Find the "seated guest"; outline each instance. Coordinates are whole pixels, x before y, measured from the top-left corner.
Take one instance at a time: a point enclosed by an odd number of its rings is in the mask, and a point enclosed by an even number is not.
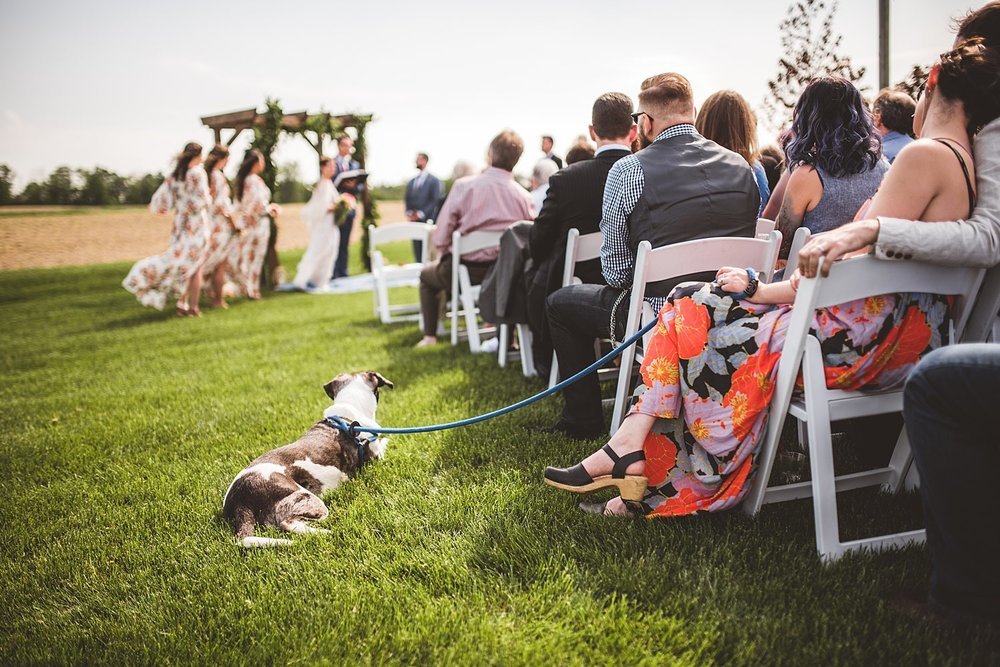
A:
[[[760,151],[760,161],[764,169],[767,180],[769,192],[774,196],[776,187],[780,178],[784,171],[784,152],[778,146],[772,145],[764,146]]]
[[[639,97],[639,111],[633,114],[643,149],[616,162],[609,172],[603,194],[601,229],[603,236],[601,263],[606,285],[575,285],[559,289],[546,300],[549,326],[562,377],[569,377],[594,361],[593,339],[622,335],[628,306],[625,296],[633,278],[634,263],[640,241],[648,240],[654,248],[700,238],[724,236],[754,237],[760,197],[751,167],[742,157],[699,135],[694,127],[695,115],[691,86],[686,78],[676,73],[664,73],[644,80]],[[550,429],[581,439],[596,437],[605,429],[597,377],[592,373],[564,390],[565,403],[561,419]],[[712,279],[700,274],[648,287],[649,302],[658,310],[670,288],[682,280]],[[619,325],[613,333],[609,327],[613,311]]]
[[[492,140],[488,153],[489,166],[482,174],[461,178],[454,183],[439,213],[432,240],[440,258],[425,266],[421,272],[419,289],[424,331],[417,348],[437,344],[436,332],[443,298],[450,292],[452,264],[457,260],[450,255],[452,235],[456,230],[465,234],[476,230],[501,231],[518,221],[532,219],[534,215],[531,198],[527,191],[513,180],[512,170],[520,158],[524,147],[522,139],[513,131],[505,129]],[[467,266],[473,284],[479,284],[496,258],[497,248],[475,251],[462,257],[461,262]]]
[[[608,173],[615,162],[631,153],[630,146],[636,135],[636,128],[631,118],[632,100],[624,93],[606,93],[598,98],[593,105],[590,133],[597,146],[594,159],[570,165],[550,177],[548,195],[530,231],[529,250],[535,268],[527,289],[528,319],[532,334],[533,359],[541,377],[546,377],[551,362],[552,346],[545,310],[545,298],[561,286],[565,255],[566,240],[570,229],[575,228],[582,234],[599,232],[603,195]],[[605,284],[598,260],[577,264],[576,274],[584,283]],[[572,150],[566,156],[569,163]]]
[[[900,150],[913,141],[913,115],[917,103],[905,92],[889,89],[883,89],[873,103],[872,108],[874,127],[881,137],[883,154],[890,164],[894,161]]]
[[[849,222],[865,202],[873,196],[888,168],[888,163],[882,157],[879,137],[873,126],[859,91],[852,83],[840,77],[821,77],[809,82],[797,103],[793,113],[792,138],[786,148],[787,162],[791,170],[776,223],[783,236],[783,254],[787,254],[795,229],[804,225],[813,233],[823,232]]]
[[[548,483],[569,491],[615,485],[624,490],[629,507],[619,498],[585,510],[611,514],[633,512],[672,516],[727,509],[741,502],[751,483],[757,450],[764,438],[766,416],[799,277],[797,272],[790,281],[760,285],[742,269],[723,267],[713,283],[677,288],[661,311],[642,365],[644,392],[607,446],[571,469],[549,468],[545,474]],[[873,215],[904,216],[927,222],[947,221],[972,215],[974,166],[970,156],[959,147],[970,144],[969,130],[1000,115],[1000,96],[980,93],[1000,90],[1000,55],[992,49],[982,49],[979,39],[963,41],[935,65],[916,113],[915,127],[922,138],[901,152],[869,208]],[[886,389],[901,386],[920,358],[946,340],[950,324],[947,297],[907,293],[885,295],[820,309],[813,315],[812,332],[821,342],[827,386],[833,389]]]
[[[530,194],[532,198],[534,211],[540,211],[544,202],[549,185],[549,178],[560,169],[551,159],[545,158],[535,164],[532,174]]]
[[[771,194],[765,170],[760,161],[760,155],[757,149],[757,126],[756,117],[746,100],[737,91],[725,90],[713,94],[706,99],[698,114],[695,125],[701,135],[738,154],[746,160],[752,167],[761,197],[761,203],[758,215],[763,211]]]
[[[595,151],[594,147],[588,144],[576,144],[567,153],[565,160],[567,166],[586,160],[591,159],[595,156]]]

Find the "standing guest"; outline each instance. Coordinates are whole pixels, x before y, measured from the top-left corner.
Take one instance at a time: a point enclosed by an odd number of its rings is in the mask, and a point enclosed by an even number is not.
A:
[[[529,247],[535,270],[527,289],[528,319],[532,334],[532,349],[535,365],[542,377],[546,376],[551,363],[552,343],[545,311],[545,299],[561,286],[567,237],[570,229],[577,228],[582,235],[599,232],[602,213],[602,202],[608,173],[616,162],[631,153],[630,147],[638,131],[631,118],[633,101],[623,93],[613,92],[602,95],[593,103],[590,136],[598,143],[594,159],[570,165],[550,177],[547,197],[530,230]],[[605,284],[599,260],[577,263],[576,274],[584,283]]]
[[[844,78],[828,76],[815,79],[808,84],[797,103],[793,115],[792,138],[786,148],[787,161],[791,170],[777,219],[777,227],[783,235],[783,254],[787,254],[796,229],[803,225],[814,234],[832,229],[852,220],[863,204],[874,195],[890,165],[882,158],[879,135],[875,130],[860,93],[854,85]]]
[[[310,233],[310,242],[297,268],[293,284],[301,290],[314,290],[326,287],[338,255],[340,235],[340,231],[334,219],[334,213],[338,198],[338,194],[331,178],[335,169],[333,159],[324,156],[319,161],[320,177],[314,188],[309,201],[301,212],[301,217]]]
[[[178,296],[176,311],[177,316],[201,316],[198,304],[202,280],[201,268],[205,260],[208,243],[208,208],[211,202],[207,176],[202,165],[202,145],[193,142],[187,144],[177,159],[175,169],[155,193],[149,207],[154,213],[165,214],[171,209],[175,210],[174,224],[169,248],[165,253],[140,260],[132,268],[122,283],[123,287],[135,295],[142,305],[162,310],[168,298]]]
[[[873,103],[872,108],[874,127],[881,137],[883,154],[890,164],[894,161],[900,150],[914,140],[913,129],[913,117],[917,103],[905,92],[889,89],[883,89]]]
[[[407,185],[404,199],[407,219],[411,222],[432,222],[436,215],[438,202],[442,195],[443,190],[441,181],[427,170],[429,159],[427,153],[418,153],[416,158],[415,165],[418,170],[418,175],[409,181]],[[422,255],[422,242],[413,240],[413,248],[415,259],[420,262]]]
[[[531,187],[530,194],[532,198],[534,212],[540,211],[545,200],[546,195],[548,191],[550,177],[557,172],[560,168],[555,162],[545,157],[534,166],[531,179]]]
[[[467,267],[473,284],[480,284],[499,253],[495,247],[467,254],[457,260],[450,253],[453,232],[457,230],[464,234],[474,231],[503,231],[517,221],[533,219],[532,201],[528,192],[513,179],[512,171],[523,153],[524,145],[521,137],[511,130],[504,130],[491,141],[487,158],[490,166],[481,174],[459,179],[454,183],[438,216],[432,240],[440,258],[423,267],[420,277],[420,298],[424,332],[417,348],[437,344],[437,330],[442,298],[450,292],[452,265],[458,260]]]
[[[541,149],[544,154],[543,158],[549,159],[556,163],[557,166],[560,170],[563,166],[563,161],[561,157],[554,153],[553,149],[554,145],[554,142],[552,137],[548,135],[543,135],[541,141]]]
[[[640,241],[648,239],[654,248],[695,239],[721,236],[754,237],[760,197],[751,167],[742,157],[700,136],[694,126],[695,112],[690,82],[678,73],[666,73],[648,78],[642,83],[637,112],[632,114],[643,149],[616,162],[609,172],[603,194],[601,265],[607,285],[575,285],[559,289],[547,299],[548,321],[562,379],[571,376],[594,361],[593,339],[623,335],[628,306],[626,295],[633,279],[634,264]],[[550,429],[578,439],[590,439],[604,431],[599,383],[592,373],[564,390],[565,403],[560,420]],[[648,287],[648,301],[658,311],[673,285],[684,280],[712,280],[712,274],[696,274]],[[616,332],[610,331],[612,312],[617,320]]]
[[[239,288],[249,299],[256,300],[261,298],[260,287],[260,277],[270,234],[270,217],[276,218],[280,213],[280,207],[270,202],[271,192],[259,174],[264,170],[264,156],[254,148],[246,153],[237,174],[235,184],[236,226],[243,232],[236,249],[236,260]]]
[[[765,170],[760,160],[760,154],[757,147],[757,123],[755,115],[746,100],[737,91],[725,90],[713,94],[706,99],[698,114],[695,125],[698,132],[707,139],[711,140],[743,157],[753,169],[761,199],[758,215],[763,212],[770,195],[770,188]]]
[[[224,309],[228,308],[224,296],[224,288],[230,256],[239,234],[233,221],[231,190],[223,171],[229,160],[229,148],[222,144],[217,144],[210,152],[205,162],[212,202],[210,208],[210,231],[207,257],[202,272],[204,276],[210,276],[211,307]]]
[[[595,147],[588,145],[575,145],[568,151],[565,160],[567,166],[595,157]]]
[[[904,394],[905,421],[919,475],[931,562],[930,611],[957,625],[993,625],[1000,628],[1000,570],[995,566],[1000,547],[1000,497],[993,486],[993,474],[1000,466],[1000,444],[995,427],[993,392],[1000,382],[1000,345],[994,344],[955,345],[935,351],[921,361],[906,383]]]
[[[332,278],[346,277],[348,273],[348,262],[350,238],[356,215],[356,210],[352,210],[340,230],[340,238],[337,257],[333,269]],[[338,154],[335,159],[334,180],[340,173],[361,169],[360,163],[351,157],[354,149],[353,139],[347,134],[338,139]],[[338,189],[339,193],[350,193],[359,201],[365,187],[355,180],[353,184],[348,181],[342,183]]]

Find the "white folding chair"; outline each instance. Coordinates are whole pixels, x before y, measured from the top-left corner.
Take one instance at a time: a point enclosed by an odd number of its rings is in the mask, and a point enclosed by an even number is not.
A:
[[[993,342],[1000,343],[1000,319],[997,314],[1000,310],[1000,265],[987,270],[968,321],[962,336],[962,342],[985,342],[992,337]]]
[[[419,320],[421,316],[419,303],[392,305],[389,298],[389,289],[395,287],[419,287],[419,275],[423,267],[429,260],[431,232],[435,229],[433,224],[405,222],[379,226],[369,225],[370,252],[373,282],[373,298],[375,315],[384,323]],[[401,265],[388,264],[379,246],[384,244],[404,240],[422,242],[422,256],[420,262],[413,262]]]
[[[770,232],[775,231],[776,221],[764,218],[758,218],[756,225],[755,238],[766,240],[769,236]]]
[[[809,229],[805,227],[798,227],[793,236],[786,265],[783,274],[784,279],[790,279],[797,268],[799,252],[809,240],[811,233]]]
[[[571,228],[568,232],[561,288],[582,282],[575,275],[576,263],[599,259],[603,236],[600,231],[582,235],[577,228]],[[557,355],[553,351],[549,381],[549,388],[558,383],[558,364]],[[616,370],[608,368],[598,370],[600,380],[607,379],[608,374],[614,374]],[[594,349],[599,350],[599,341]]]
[[[648,241],[640,242],[635,265],[629,311],[626,319],[624,340],[638,332],[642,320],[650,321],[656,315],[644,300],[647,284],[690,274],[715,271],[724,266],[753,267],[762,276],[770,276],[781,245],[781,233],[773,230],[767,239],[722,237],[694,240],[653,249]],[[622,353],[610,433],[614,434],[624,418],[632,388],[633,363],[637,355],[635,344]],[[644,346],[652,335],[651,331],[643,337]]]
[[[532,335],[528,323],[516,323],[515,328],[519,347],[517,352],[522,368],[522,374],[526,377],[533,377],[537,375],[532,354]],[[505,369],[509,354],[508,349],[509,345],[510,325],[503,323],[498,326],[498,365]]]
[[[466,323],[465,333],[468,338],[471,353],[479,353],[481,349],[481,335],[493,331],[493,327],[479,328],[478,309],[476,305],[480,289],[479,285],[473,286],[467,267],[459,261],[462,256],[482,249],[498,247],[502,231],[476,231],[463,235],[458,230],[452,234],[452,270],[451,345],[456,346],[459,340],[459,319],[464,316]]]
[[[836,492],[880,484],[893,493],[904,485],[912,459],[905,430],[901,433],[888,467],[838,476],[834,473],[830,421],[902,411],[902,390],[871,392],[833,390],[827,389],[820,342],[808,332],[817,309],[881,294],[912,292],[952,295],[957,297],[952,340],[957,340],[964,328],[983,275],[983,270],[935,266],[919,262],[889,262],[866,256],[841,261],[831,267],[829,278],[803,279],[800,283],[779,362],[764,442],[758,454],[756,476],[743,503],[743,511],[753,517],[763,504],[808,497],[813,497],[817,550],[823,559],[832,560],[847,552],[863,549],[881,549],[925,540],[925,530],[917,530],[844,542],[840,539]],[[767,487],[786,413],[806,423],[812,481],[773,487]],[[794,386],[801,367],[804,383],[803,398],[793,400]]]

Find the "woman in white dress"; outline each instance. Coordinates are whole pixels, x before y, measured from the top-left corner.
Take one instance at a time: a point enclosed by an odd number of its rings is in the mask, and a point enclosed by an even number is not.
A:
[[[320,159],[320,178],[315,186],[309,202],[301,211],[301,216],[310,233],[310,242],[298,266],[293,284],[301,290],[324,289],[330,279],[338,254],[340,235],[340,230],[334,219],[334,210],[337,202],[338,194],[331,179],[335,170],[335,164],[331,158],[325,156]]]
[[[270,231],[268,216],[276,218],[280,213],[280,207],[270,202],[271,192],[259,175],[264,167],[264,158],[258,150],[252,148],[245,156],[237,174],[235,186],[236,227],[242,231],[242,236],[237,244],[233,263],[237,268],[237,286],[249,298],[255,300],[260,299],[260,276],[267,248]]]
[[[177,296],[176,314],[180,316],[200,316],[198,303],[202,282],[202,266],[205,260],[208,241],[208,209],[210,198],[207,176],[202,165],[202,146],[193,142],[187,144],[177,159],[175,169],[155,193],[149,207],[154,213],[165,214],[172,208],[175,212],[174,224],[169,249],[162,254],[142,259],[134,265],[123,282],[123,287],[135,295],[142,305],[162,310],[169,298]]]
[[[223,171],[228,162],[229,150],[225,145],[217,144],[210,152],[205,161],[205,169],[207,173],[211,197],[208,251],[206,260],[202,270],[203,276],[210,277],[211,308],[228,308],[223,292],[230,255],[239,238],[239,233],[234,224],[230,187]]]

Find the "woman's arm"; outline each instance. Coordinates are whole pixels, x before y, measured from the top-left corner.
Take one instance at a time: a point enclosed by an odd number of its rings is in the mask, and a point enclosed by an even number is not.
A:
[[[802,224],[805,214],[818,204],[823,195],[823,186],[818,174],[813,167],[803,164],[796,168],[789,177],[787,186],[776,222],[776,227],[782,234],[782,246],[779,256],[786,259],[795,232]]]
[[[773,191],[771,191],[768,201],[760,217],[771,220],[775,220],[779,214],[788,180],[790,176],[790,172],[787,168],[781,175]]]

